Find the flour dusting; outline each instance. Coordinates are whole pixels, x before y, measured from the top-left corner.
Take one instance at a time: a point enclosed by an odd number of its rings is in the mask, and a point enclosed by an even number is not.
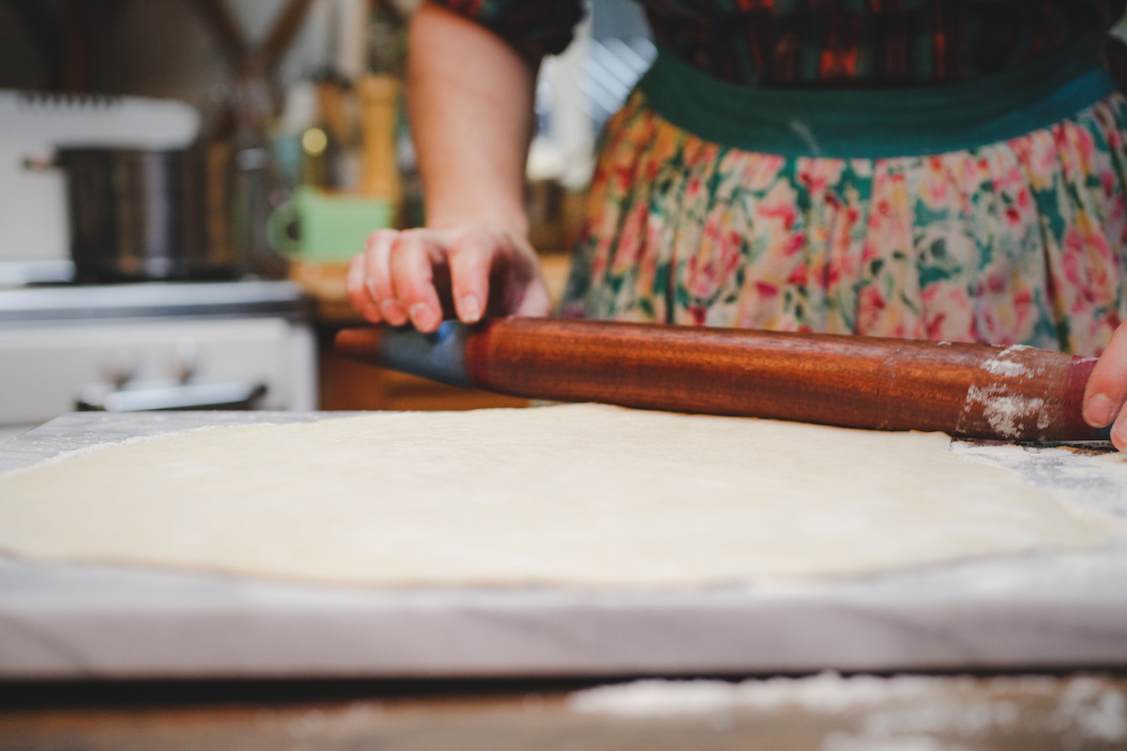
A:
[[[1035,374],[1022,363],[1011,359],[1014,354],[1030,349],[1028,345],[1012,345],[1003,350],[996,356],[982,364],[982,369],[994,375],[1009,377],[1015,377],[1024,376],[1031,377]]]
[[[985,387],[972,386],[968,389],[964,404],[981,404],[983,408],[983,415],[990,427],[1000,435],[1007,438],[1017,438],[1021,433],[1023,425],[1035,418],[1039,428],[1044,423],[1046,427],[1048,418],[1043,412],[1045,404],[1044,399],[1037,397],[1025,397],[1005,393],[1005,388],[997,384]]]
[[[1001,376],[1014,377],[1023,375],[1027,372],[1027,368],[1020,363],[1004,360],[999,357],[988,360],[981,365],[982,369],[992,374]]]
[[[1100,679],[1082,676],[1066,679],[1030,676],[992,678],[905,676],[883,678],[868,676],[845,677],[828,672],[809,677],[750,680],[734,683],[717,680],[644,680],[577,691],[568,702],[573,711],[615,716],[626,719],[644,719],[697,716],[706,717],[738,712],[772,712],[783,709],[838,715],[848,729],[837,728],[824,740],[822,751],[935,751],[965,748],[958,741],[981,740],[984,733],[1044,732],[1078,740],[1116,744],[1127,739],[1127,699],[1119,688]],[[1051,696],[1049,711],[1023,712],[1022,700],[1043,702]]]
[[[1127,701],[1121,693],[1109,689],[1100,682],[1092,678],[1085,677],[1072,680],[1063,692],[1060,704],[1052,718],[1054,724],[1063,729],[1075,726],[1085,738],[1110,742],[1127,739]]]
[[[734,683],[718,680],[641,680],[630,683],[597,687],[576,692],[569,701],[571,708],[578,711],[638,717],[679,714],[686,715],[743,709],[771,711],[790,704],[814,711],[835,713],[860,705],[873,704],[892,699],[902,699],[923,696],[937,685],[935,678],[908,676],[889,679],[867,676],[843,677],[833,672],[825,672],[815,676],[800,678],[775,678]]]

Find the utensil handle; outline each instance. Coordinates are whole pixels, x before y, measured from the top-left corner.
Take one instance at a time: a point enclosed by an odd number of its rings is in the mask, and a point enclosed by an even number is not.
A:
[[[297,224],[300,233],[300,218],[297,203],[291,199],[273,210],[266,218],[266,231],[267,241],[271,248],[280,253],[288,255],[297,255],[301,249],[300,241],[290,236],[289,228]]]

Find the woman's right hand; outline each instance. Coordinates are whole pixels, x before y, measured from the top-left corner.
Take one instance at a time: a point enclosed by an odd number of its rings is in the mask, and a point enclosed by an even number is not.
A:
[[[352,259],[347,285],[349,299],[354,308],[370,322],[400,326],[409,323],[421,332],[433,332],[443,320],[443,301],[452,302],[457,318],[466,323],[475,323],[488,313],[496,315],[543,316],[548,314],[550,303],[536,254],[529,243],[509,232],[481,228],[421,229],[399,230],[379,230],[369,238],[364,252]]]

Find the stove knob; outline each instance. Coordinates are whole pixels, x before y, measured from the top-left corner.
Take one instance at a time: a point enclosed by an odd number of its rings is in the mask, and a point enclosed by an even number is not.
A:
[[[187,383],[193,379],[199,370],[199,348],[195,340],[189,339],[181,339],[176,342],[173,353],[172,368],[173,377],[181,384]]]
[[[137,377],[139,370],[139,358],[134,354],[117,352],[112,354],[104,363],[101,368],[101,375],[104,382],[113,386],[114,390],[119,390]]]

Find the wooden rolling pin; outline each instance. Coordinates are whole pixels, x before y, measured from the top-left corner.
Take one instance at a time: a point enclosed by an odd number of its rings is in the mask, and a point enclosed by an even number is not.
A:
[[[335,348],[345,356],[455,385],[473,386],[522,397],[566,401],[595,401],[642,408],[781,419],[869,429],[943,431],[957,436],[1031,442],[1106,440],[1108,431],[1090,428],[1081,418],[1082,393],[1095,361],[1018,345],[1004,349],[987,346],[848,336],[782,333],[640,324],[512,318],[495,320],[473,327],[447,322],[436,334],[424,335],[408,329],[373,328],[341,330]]]

